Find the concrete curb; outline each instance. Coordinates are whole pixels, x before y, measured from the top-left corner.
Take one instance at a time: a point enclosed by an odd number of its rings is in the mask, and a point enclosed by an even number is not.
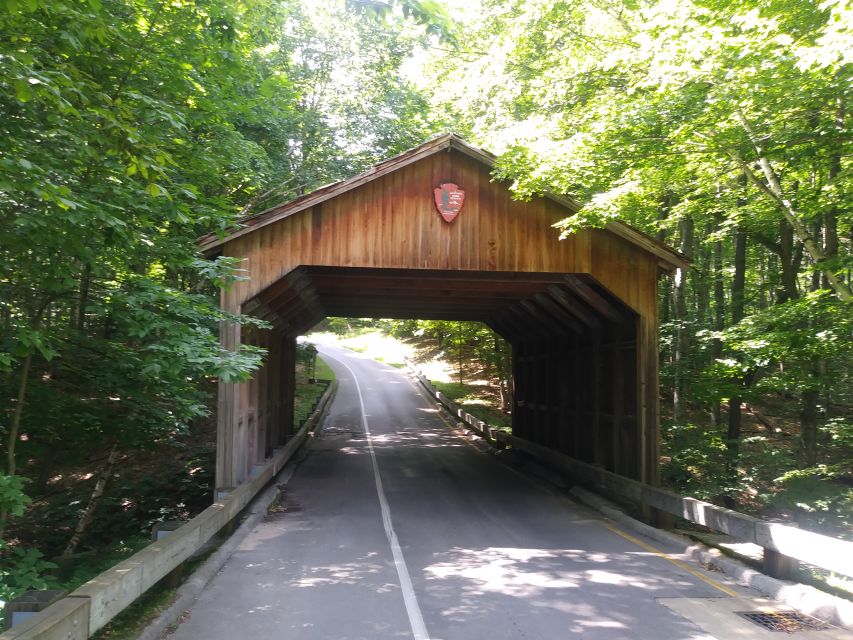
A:
[[[685,556],[701,564],[712,564],[736,580],[738,584],[755,589],[775,600],[790,606],[802,612],[853,631],[853,603],[810,586],[776,579],[761,573],[741,562],[683,536],[649,526],[631,517],[608,500],[579,487],[573,487],[568,493],[620,525],[653,540],[682,549]]]
[[[192,605],[201,593],[219,572],[234,552],[248,535],[261,521],[267,514],[269,507],[280,497],[282,489],[290,480],[313,439],[308,437],[300,449],[273,480],[273,484],[255,499],[245,511],[246,517],[237,529],[176,591],[177,597],[142,633],[137,636],[135,640],[158,640],[167,636],[172,631],[171,627],[179,622],[181,617]],[[309,429],[309,436],[313,436],[324,417],[337,391],[337,380],[333,380],[318,402],[317,407],[311,416],[305,422]]]

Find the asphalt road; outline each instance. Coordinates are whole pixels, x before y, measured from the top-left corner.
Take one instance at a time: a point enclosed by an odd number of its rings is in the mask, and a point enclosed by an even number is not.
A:
[[[173,634],[171,639],[384,639],[447,640],[545,638],[692,640],[716,638],[671,605],[672,599],[727,598],[735,588],[720,574],[682,566],[654,552],[670,552],[656,543],[628,540],[597,514],[574,503],[538,479],[529,478],[493,456],[474,447],[444,422],[435,408],[402,372],[337,347],[321,346],[321,352],[338,376],[340,387],[320,435],[287,486],[283,511],[267,518],[245,540]]]

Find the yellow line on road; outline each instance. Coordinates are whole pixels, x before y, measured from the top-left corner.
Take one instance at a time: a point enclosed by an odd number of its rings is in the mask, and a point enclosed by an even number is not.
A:
[[[650,545],[624,532],[608,522],[602,521],[604,526],[614,533],[651,553],[668,561],[697,578],[721,591],[731,597],[740,597],[740,594],[731,589],[708,577],[684,563],[669,556],[670,555],[656,549]]]

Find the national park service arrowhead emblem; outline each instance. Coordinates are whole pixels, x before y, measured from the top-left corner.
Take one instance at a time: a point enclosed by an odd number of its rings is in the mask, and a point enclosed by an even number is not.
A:
[[[446,222],[450,223],[457,217],[463,205],[466,193],[453,183],[441,183],[439,187],[434,189],[434,193],[435,203],[438,211]]]

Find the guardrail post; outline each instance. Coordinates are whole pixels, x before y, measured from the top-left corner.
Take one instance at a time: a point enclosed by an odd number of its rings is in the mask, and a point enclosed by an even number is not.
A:
[[[784,555],[777,551],[769,548],[763,548],[763,573],[779,579],[789,580],[795,578],[799,568],[799,562],[794,558]]]
[[[166,537],[184,525],[187,521],[162,521],[155,524],[152,528],[152,542],[156,542]],[[182,583],[184,576],[184,564],[182,563],[173,569],[160,580],[160,584],[169,589],[175,589]]]
[[[6,631],[32,617],[37,613],[47,608],[67,595],[67,590],[29,590],[6,603],[4,610],[5,627]]]
[[[786,539],[798,533],[799,525],[794,522],[780,522],[771,520],[758,523],[755,532],[754,541],[763,548],[763,572],[773,577],[781,579],[794,579],[799,571],[799,560],[779,550],[780,543],[784,544]],[[785,547],[784,551],[788,551],[791,546],[790,541]]]
[[[656,528],[666,530],[671,530],[675,528],[675,521],[676,519],[674,515],[666,511],[651,507],[649,517],[649,523]]]

